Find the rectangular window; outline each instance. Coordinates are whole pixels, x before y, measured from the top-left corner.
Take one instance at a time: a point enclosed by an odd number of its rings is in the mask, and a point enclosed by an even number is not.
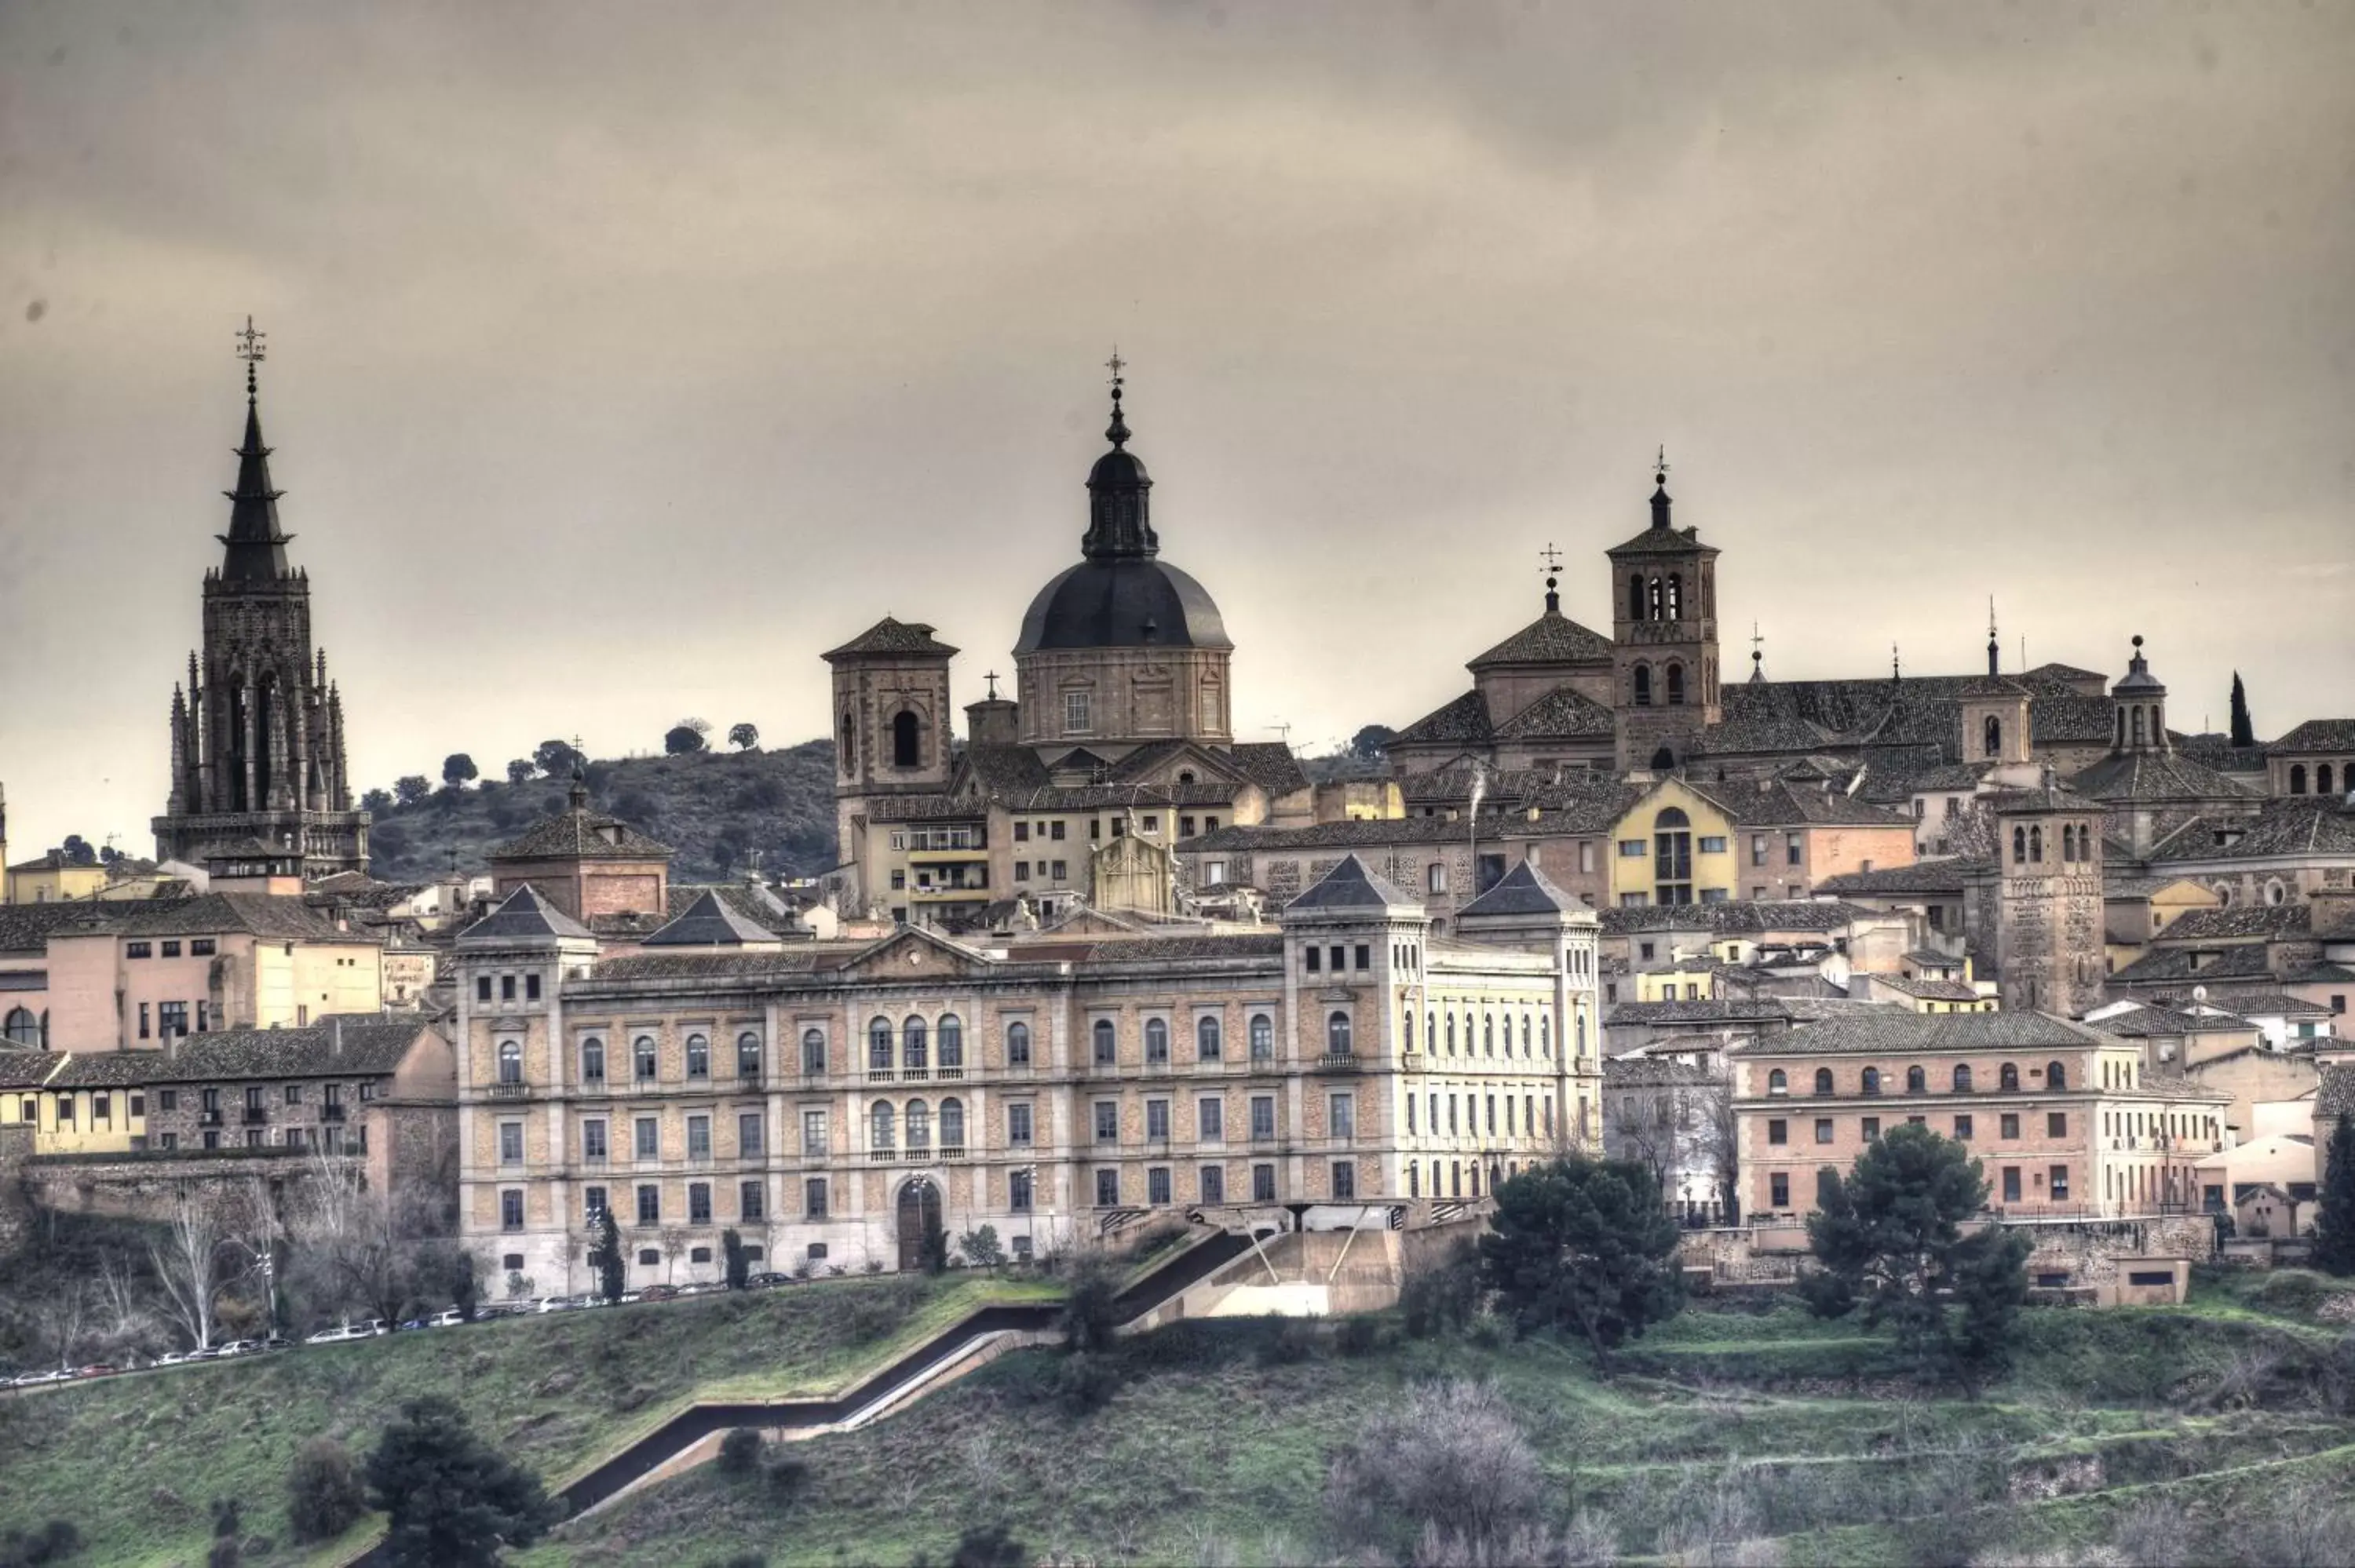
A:
[[[525,978],[526,992],[526,1000],[530,1001],[539,1000],[541,995],[541,975],[537,972],[527,973]]]
[[[163,1089],[158,1091],[159,1109],[166,1112],[176,1111],[178,1103],[178,1091],[175,1089]]]
[[[1968,1141],[1973,1138],[1974,1130],[1973,1116],[1966,1114],[1958,1114],[1954,1118],[1954,1138],[1959,1141]]]
[[[177,1150],[177,1134],[174,1132],[165,1132],[160,1135],[160,1148],[166,1152]]]
[[[151,1038],[151,1011],[149,1002],[142,1001],[139,1006],[138,1037],[142,1039]]]
[[[2053,1139],[2065,1138],[2068,1132],[2068,1118],[2065,1112],[2050,1112],[2047,1116],[2047,1136]]]
[[[707,1160],[711,1157],[710,1119],[708,1116],[691,1116],[687,1118],[687,1155],[690,1160]]]
[[[217,950],[216,939],[209,938],[191,938],[188,945],[189,956],[214,956]]]
[[[1167,1065],[1169,1060],[1168,1027],[1166,1020],[1153,1019],[1147,1021],[1144,1033],[1145,1058],[1147,1065]]]
[[[1272,1096],[1253,1096],[1250,1101],[1251,1136],[1254,1141],[1266,1141],[1275,1138],[1275,1098]]]
[[[476,994],[477,1001],[489,1002],[492,999],[492,978],[487,975],[477,976]]]
[[[1305,966],[1306,972],[1313,973],[1320,972],[1321,967],[1321,950],[1317,946],[1311,945],[1305,948]],[[143,1022],[143,1036],[144,1032]]]
[[[2004,1202],[2021,1202],[2021,1189],[2020,1170],[2017,1167],[2004,1167],[2001,1173],[2001,1193]]]
[[[1090,694],[1082,690],[1064,693],[1064,728],[1067,733],[1085,732],[1090,726]]]
[[[711,1189],[709,1183],[694,1182],[687,1187],[689,1224],[707,1224],[711,1222]]]
[[[1018,842],[1028,842],[1029,836],[1029,823],[1026,821],[1016,821],[1013,824],[1013,840]]]
[[[135,1091],[130,1093],[128,1113],[131,1118],[137,1118],[144,1117],[145,1113],[144,1096],[143,1092]]]
[[[1115,1143],[1118,1139],[1118,1107],[1116,1102],[1102,1101],[1093,1105],[1093,1126],[1095,1141],[1102,1143]]]
[[[759,1158],[764,1153],[764,1118],[759,1113],[739,1113],[739,1158]]]
[[[1007,1135],[1009,1145],[1016,1147],[1029,1147],[1033,1141],[1033,1107],[1026,1103],[1018,1103],[1007,1106]]]
[[[828,1214],[828,1185],[826,1178],[809,1178],[805,1181],[805,1216],[811,1219],[826,1219]]]
[[[1649,853],[1648,841],[1642,839],[1618,841],[1618,855],[1625,859],[1645,859]]]
[[[1768,836],[1764,833],[1753,833],[1751,838],[1750,863],[1753,866],[1764,866],[1768,861]]]
[[[1275,1165],[1269,1163],[1260,1163],[1252,1166],[1252,1198],[1254,1202],[1271,1202],[1276,1199]]]
[[[1224,1109],[1222,1100],[1217,1097],[1203,1097],[1198,1101],[1198,1139],[1206,1142],[1223,1141],[1222,1114]]]
[[[607,1209],[607,1189],[602,1186],[589,1186],[583,1189],[584,1216],[590,1222],[595,1222]]]
[[[822,1156],[829,1151],[828,1111],[822,1108],[808,1108],[802,1112],[803,1150],[806,1156]]]
[[[519,1189],[505,1189],[500,1193],[501,1212],[501,1227],[504,1232],[520,1232],[524,1226],[524,1194]]]
[[[181,942],[168,939],[161,943],[161,956],[165,958],[177,958],[181,956]]]
[[[1095,1174],[1095,1195],[1097,1207],[1114,1207],[1119,1203],[1119,1171],[1115,1169],[1098,1169]]]
[[[590,1160],[602,1162],[608,1158],[608,1123],[601,1118],[584,1121],[582,1125],[582,1150],[584,1158]]]
[[[1790,832],[1785,835],[1786,864],[1794,866],[1801,865],[1803,857],[1803,836],[1797,832]]]
[[[1026,881],[1029,879],[1030,872],[1030,863],[1027,861],[1018,861],[1014,863],[1013,876],[1016,881]]]
[[[1788,1208],[1790,1204],[1789,1180],[1787,1174],[1778,1172],[1770,1175],[1770,1207],[1777,1209]]]
[[[2016,1139],[2019,1135],[2019,1119],[2017,1113],[2003,1113],[1999,1118],[1999,1136],[2005,1139]]]
[[[1166,1099],[1147,1099],[1146,1106],[1146,1138],[1153,1141],[1167,1141],[1170,1135],[1169,1102]]]
[[[1331,971],[1337,975],[1346,970],[1346,950],[1342,945],[1333,944],[1329,950],[1330,957],[1329,965]]]
[[[1058,859],[1050,863],[1049,879],[1060,883],[1068,879],[1067,863],[1063,860]]]
[[[512,973],[500,976],[500,997],[501,1001],[513,1001],[516,998],[516,978]]]
[[[1353,1161],[1338,1160],[1331,1164],[1331,1180],[1332,1196],[1337,1200],[1353,1199],[1356,1195],[1355,1167]]]
[[[1049,837],[1051,842],[1060,842],[1066,839],[1066,824],[1063,821],[1058,820],[1049,824]],[[1057,863],[1059,866],[1062,863]]]
[[[1147,1171],[1147,1202],[1154,1205],[1167,1205],[1171,1201],[1171,1185],[1169,1170],[1166,1167],[1150,1167]]]
[[[498,1128],[500,1163],[504,1165],[519,1165],[524,1160],[524,1130],[521,1122],[502,1122]]]
[[[303,1095],[302,1085],[286,1085],[283,1093],[283,1103],[288,1106],[300,1106],[303,1102]]]
[[[1728,845],[1726,837],[1704,835],[1699,839],[1699,848],[1700,853],[1721,853],[1726,852]]]
[[[1370,970],[1370,944],[1356,944],[1354,949],[1354,968],[1359,971]]]
[[[1178,832],[1180,837],[1190,838],[1196,834],[1196,819],[1190,814],[1180,816],[1178,820]]]
[[[657,1225],[660,1221],[660,1189],[655,1183],[639,1184],[635,1189],[636,1209],[636,1224],[641,1226]]]
[[[1784,1145],[1787,1143],[1787,1124],[1783,1118],[1770,1118],[1767,1123],[1768,1141],[1770,1145]]]
[[[1337,1140],[1348,1140],[1354,1138],[1354,1093],[1339,1092],[1330,1096],[1328,1132],[1331,1138]],[[1493,1118],[1493,1097],[1491,1108]]]
[[[188,1033],[187,1005],[184,1001],[161,1001],[157,1005],[157,1016],[160,1036],[166,1039],[184,1037]]]
[[[1862,1138],[1869,1142],[1879,1138],[1881,1128],[1880,1118],[1876,1117],[1861,1118],[1860,1130]]]
[[[152,957],[152,944],[146,941],[133,941],[126,944],[126,957],[134,959],[144,959]]]
[[[638,1118],[635,1122],[635,1157],[640,1160],[653,1160],[658,1158],[658,1121],[653,1118]]]
[[[765,1188],[760,1181],[749,1181],[740,1183],[740,1218],[748,1221],[758,1221],[765,1216]]]
[[[1221,1204],[1225,1202],[1223,1168],[1215,1166],[1202,1167],[1199,1173],[1199,1187],[1201,1202],[1207,1204]]]
[[[2070,1195],[2070,1168],[2064,1164],[2056,1164],[2049,1167],[2049,1185],[2051,1197],[2055,1202],[2067,1201]]]
[[[1034,1172],[1028,1170],[1018,1170],[1008,1173],[1008,1207],[1014,1213],[1030,1213],[1034,1205]]]
[[[1817,1118],[1815,1122],[1815,1141],[1820,1145],[1828,1145],[1834,1141],[1834,1123],[1831,1118]]]

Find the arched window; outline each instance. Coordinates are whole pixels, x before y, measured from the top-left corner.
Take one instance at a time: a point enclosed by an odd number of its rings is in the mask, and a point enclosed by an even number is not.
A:
[[[1410,1010],[1403,1016],[1403,1049],[1411,1054],[1416,1048],[1416,1018]]]
[[[1646,663],[1638,662],[1633,669],[1633,703],[1638,706],[1649,706],[1652,700],[1652,683],[1650,667]]]
[[[1273,1058],[1273,1027],[1271,1018],[1265,1014],[1255,1014],[1251,1018],[1248,1027],[1249,1048],[1252,1060],[1260,1063]]]
[[[1860,1092],[1866,1096],[1878,1096],[1881,1091],[1881,1075],[1877,1067],[1867,1066],[1862,1072],[1860,1085]]]
[[[522,1080],[521,1062],[522,1049],[519,1043],[511,1040],[499,1043],[497,1050],[497,1063],[498,1081],[502,1084],[520,1084]]]
[[[1662,579],[1656,576],[1647,580],[1647,619],[1653,621],[1664,620],[1664,588]]]
[[[2075,845],[2075,830],[2073,824],[2064,824],[2062,843],[2062,859],[2064,863],[2073,863],[2077,858]]]
[[[928,1065],[928,1029],[923,1020],[911,1016],[904,1021],[901,1029],[901,1065],[911,1072],[924,1071]]]
[[[1952,1071],[1952,1086],[1955,1093],[1970,1093],[1973,1088],[1972,1068],[1966,1064],[1957,1064]]]
[[[900,768],[915,768],[921,766],[921,722],[915,712],[903,710],[892,718],[893,751],[893,766]]]
[[[1575,1042],[1577,1054],[1581,1058],[1584,1054],[1586,1041],[1586,1020],[1582,1012],[1576,1019],[1576,1033]]]
[[[651,1081],[656,1077],[656,1054],[655,1042],[651,1036],[642,1035],[634,1039],[633,1044],[634,1074],[635,1080]]]
[[[2144,707],[2138,705],[2132,707],[2130,719],[2133,743],[2137,747],[2144,744],[2146,737],[2146,715]]]
[[[1484,1054],[1492,1058],[1495,1054],[1495,1022],[1494,1015],[1484,1015],[1483,1022]]]
[[[2041,864],[2043,861],[2043,842],[2041,825],[2030,826],[2029,840],[2030,863]]]
[[[2051,1090],[2062,1090],[2066,1088],[2066,1081],[2067,1075],[2064,1065],[2057,1060],[2048,1064],[2047,1074],[2047,1088]]]
[[[1031,1032],[1027,1022],[1017,1021],[1007,1024],[1005,1033],[1007,1065],[1011,1066],[1028,1066],[1031,1061]]]
[[[1672,662],[1666,666],[1666,699],[1668,705],[1683,705],[1685,694],[1684,671],[1680,662]]]
[[[2307,791],[2307,773],[2304,764],[2293,764],[2288,770],[2289,793],[2293,795],[2305,795]]]
[[[911,1154],[928,1150],[931,1142],[931,1117],[927,1103],[921,1099],[909,1101],[905,1109],[905,1136],[907,1148]]]
[[[710,1075],[710,1054],[709,1039],[703,1033],[689,1034],[686,1043],[686,1056],[687,1075],[689,1079],[708,1079]]]
[[[2016,1063],[2006,1062],[1999,1066],[1999,1089],[2008,1092],[2016,1092],[2019,1087],[2019,1075]]]
[[[1983,728],[1983,755],[1988,758],[2000,757],[2002,749],[2002,728],[2000,720],[1998,716],[1991,715],[1985,717]]]
[[[1917,1065],[1908,1067],[1906,1075],[1906,1089],[1909,1094],[1920,1094],[1926,1091],[1926,1075],[1923,1067]]]
[[[1769,1071],[1767,1083],[1768,1094],[1773,1095],[1787,1094],[1787,1075],[1784,1069],[1775,1068]]]
[[[847,710],[842,716],[838,739],[839,769],[847,774],[855,768],[857,726],[854,715]]]
[[[1834,1075],[1829,1068],[1819,1068],[1815,1072],[1814,1084],[1815,1094],[1821,1096],[1829,1096],[1835,1092]]]
[[[741,1079],[757,1080],[762,1076],[762,1038],[757,1033],[744,1032],[740,1034],[737,1044],[737,1075]]]
[[[1665,608],[1667,620],[1682,620],[1681,586],[1680,574],[1670,573],[1666,580]]]
[[[581,1045],[581,1071],[584,1083],[600,1084],[604,1080],[606,1072],[604,1044],[600,1037],[585,1038]]]
[[[1167,1065],[1169,1060],[1169,1033],[1167,1022],[1159,1018],[1147,1019],[1144,1028],[1145,1059],[1149,1065]]]
[[[893,1128],[894,1113],[890,1102],[878,1100],[871,1108],[870,1148],[880,1150],[889,1150],[894,1147]]]
[[[2117,749],[2124,749],[2126,740],[2126,719],[2125,708],[2119,707],[2115,714],[2115,744]]]
[[[893,1064],[894,1031],[887,1019],[878,1016],[869,1024],[869,1072],[890,1072]]]
[[[2316,773],[2316,794],[2328,796],[2334,793],[2333,781],[2333,771],[2330,763],[2318,764]]]
[[[1327,1048],[1328,1054],[1335,1055],[1349,1055],[1352,1052],[1351,1020],[1346,1012],[1335,1011],[1328,1015]]]
[[[1453,1013],[1446,1015],[1445,1031],[1446,1054],[1453,1055],[1456,1054],[1456,1027],[1455,1017]]]
[[[1633,621],[1642,621],[1645,618],[1645,605],[1644,580],[1640,575],[1631,576],[1628,584],[1628,619]]]
[[[1222,1033],[1220,1020],[1211,1014],[1199,1017],[1196,1029],[1199,1060],[1216,1061],[1222,1057]],[[1406,1020],[1407,1038],[1406,1044],[1409,1051],[1413,1048],[1412,1032],[1413,1022],[1411,1013]]]
[[[2015,863],[2025,863],[2027,857],[2027,843],[2026,830],[2024,826],[2015,825],[2013,835],[2013,855]]]
[[[803,1072],[809,1075],[823,1075],[826,1071],[826,1045],[824,1032],[815,1026],[805,1030],[802,1037]]]
[[[1670,806],[1655,814],[1655,831],[1688,827],[1689,823],[1689,816],[1678,808]]]
[[[938,1066],[943,1071],[963,1070],[962,1020],[955,1014],[944,1014],[937,1022]]]
[[[1521,1054],[1525,1059],[1532,1055],[1533,1038],[1531,1019],[1525,1012],[1521,1019]]]
[[[1110,1020],[1097,1020],[1093,1025],[1092,1034],[1093,1061],[1098,1065],[1108,1065],[1114,1062],[1116,1054],[1116,1038],[1114,1026]]]
[[[940,1142],[943,1152],[962,1151],[965,1141],[964,1109],[960,1100],[949,1097],[942,1102],[939,1108],[939,1124]]]

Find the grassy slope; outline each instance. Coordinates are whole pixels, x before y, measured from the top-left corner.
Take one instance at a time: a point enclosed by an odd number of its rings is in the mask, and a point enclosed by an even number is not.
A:
[[[965,1524],[1004,1520],[1030,1549],[1135,1562],[1263,1561],[1331,1553],[1318,1503],[1327,1460],[1373,1408],[1417,1381],[1441,1376],[1492,1380],[1517,1408],[1566,1515],[1583,1509],[1609,1514],[1625,1552],[1655,1551],[1680,1523],[1736,1510],[1744,1534],[1785,1536],[1788,1562],[1890,1563],[1916,1550],[1930,1515],[1932,1534],[1973,1527],[1947,1517],[1958,1506],[2062,1540],[2082,1539],[2119,1499],[2156,1489],[2211,1498],[2296,1473],[2355,1482],[2355,1425],[2301,1410],[2195,1414],[2167,1405],[2161,1395],[2261,1347],[2319,1343],[2338,1332],[2234,1296],[2209,1293],[2190,1311],[2031,1312],[2017,1373],[1978,1403],[1922,1396],[1898,1379],[1885,1341],[1785,1308],[1763,1315],[1693,1310],[1656,1334],[1620,1378],[1598,1383],[1582,1354],[1543,1342],[1486,1350],[1463,1341],[1392,1343],[1367,1357],[1270,1361],[1267,1324],[1189,1324],[1124,1351],[1132,1380],[1104,1411],[1074,1420],[1035,1393],[1050,1361],[1039,1352],[1008,1357],[886,1424],[794,1447],[812,1470],[805,1496],[782,1503],[761,1483],[698,1471],[573,1524],[525,1559],[533,1564],[713,1563],[756,1542],[773,1563],[906,1563],[922,1552],[938,1560]],[[2041,1490],[2090,1484],[2085,1497],[2035,1502]]]
[[[279,1542],[279,1551],[247,1563],[295,1561],[283,1530],[286,1463],[303,1442],[325,1433],[364,1453],[402,1399],[435,1392],[457,1399],[481,1431],[558,1487],[696,1399],[734,1399],[833,1393],[986,1301],[1049,1294],[1034,1284],[959,1279],[848,1280],[606,1310],[550,1315],[297,1351],[251,1361],[197,1367],[0,1400],[0,1530],[70,1517],[91,1542],[80,1565],[202,1561],[209,1499],[240,1498],[247,1531]]]
[[[809,875],[836,863],[832,744],[818,739],[784,748],[750,752],[719,751],[683,757],[651,757],[591,763],[588,771],[593,803],[675,848],[674,880],[712,880],[726,874],[713,856],[713,846],[724,838],[741,851],[761,850],[768,871]],[[490,849],[564,807],[569,780],[541,778],[518,786],[505,783],[505,761],[477,757],[485,779],[474,788],[453,792],[439,790],[415,805],[378,810],[372,833],[373,872],[389,881],[442,874],[454,849],[462,869],[481,870]]]

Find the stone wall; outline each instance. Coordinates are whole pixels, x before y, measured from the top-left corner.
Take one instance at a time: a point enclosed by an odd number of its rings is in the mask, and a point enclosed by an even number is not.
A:
[[[22,1178],[34,1148],[35,1131],[31,1126],[21,1123],[0,1127],[0,1259],[11,1255],[21,1248],[30,1230],[30,1209]]]
[[[2121,1260],[2177,1256],[2197,1264],[2215,1257],[2217,1245],[2215,1224],[2203,1215],[2181,1215],[2153,1218],[2012,1223],[2035,1242],[2027,1266],[2031,1283],[2051,1280],[2047,1287],[2110,1286],[2119,1279]],[[1727,1285],[1795,1283],[1808,1256],[1806,1232],[1800,1226],[1747,1226],[1688,1233],[1680,1245],[1679,1260],[1688,1269],[1706,1269],[1712,1282]]]
[[[192,1186],[217,1198],[244,1193],[258,1181],[282,1202],[289,1191],[310,1179],[316,1167],[309,1151],[268,1150],[175,1157],[146,1155],[46,1156],[25,1162],[22,1190],[31,1204],[44,1210],[148,1220],[166,1219],[180,1191]]]

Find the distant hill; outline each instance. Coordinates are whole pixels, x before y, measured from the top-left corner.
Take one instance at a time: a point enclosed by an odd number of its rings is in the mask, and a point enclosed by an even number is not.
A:
[[[832,742],[821,738],[783,749],[729,751],[590,762],[585,774],[594,807],[630,822],[677,851],[672,874],[678,880],[713,880],[741,868],[757,851],[764,871],[791,875],[817,874],[837,863]],[[493,848],[565,808],[570,778],[537,777],[519,785],[488,779],[461,790],[436,789],[421,801],[377,809],[371,837],[373,874],[389,881],[420,880],[447,872],[454,850],[460,870],[482,871]]]

